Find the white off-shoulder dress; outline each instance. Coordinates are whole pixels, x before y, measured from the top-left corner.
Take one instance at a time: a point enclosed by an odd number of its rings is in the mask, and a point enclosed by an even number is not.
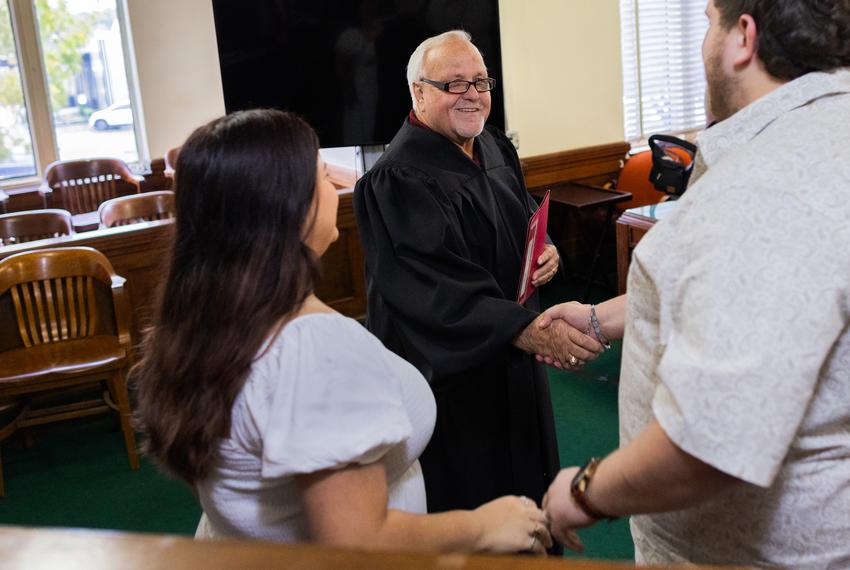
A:
[[[245,537],[287,542],[309,541],[309,534],[294,475],[382,461],[386,467],[389,492],[388,507],[418,513],[426,513],[426,497],[421,469],[417,460],[431,437],[436,417],[435,402],[427,382],[414,367],[391,352],[357,322],[337,314],[324,313],[301,316],[289,322],[254,363],[249,377],[234,404],[230,437],[220,443],[218,460],[211,474],[196,486],[204,512],[196,534],[197,538]]]

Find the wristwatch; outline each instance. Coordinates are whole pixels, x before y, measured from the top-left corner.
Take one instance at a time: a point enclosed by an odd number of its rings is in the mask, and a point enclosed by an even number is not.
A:
[[[574,477],[571,483],[571,494],[577,504],[585,514],[592,518],[597,520],[606,519],[610,521],[615,520],[619,517],[614,517],[604,514],[592,505],[586,493],[591,480],[601,460],[596,457],[592,457],[581,467]]]

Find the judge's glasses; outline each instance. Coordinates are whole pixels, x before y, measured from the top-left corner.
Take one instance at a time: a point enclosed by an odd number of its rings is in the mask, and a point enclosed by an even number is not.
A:
[[[474,86],[476,90],[480,93],[491,91],[495,87],[496,80],[492,78],[482,78],[472,81],[468,81],[459,79],[448,82],[439,82],[421,77],[421,81],[449,93],[456,94],[464,94],[468,92],[470,86]]]

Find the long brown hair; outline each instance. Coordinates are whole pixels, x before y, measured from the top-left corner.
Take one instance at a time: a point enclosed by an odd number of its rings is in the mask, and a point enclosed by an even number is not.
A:
[[[285,317],[294,313],[311,293],[318,270],[318,261],[303,239],[315,191],[318,143],[315,133],[307,123],[292,114],[270,110],[242,111],[214,120],[196,130],[181,148],[175,172],[176,234],[167,277],[162,288],[154,322],[143,343],[141,361],[131,374],[138,393],[137,420],[146,434],[146,450],[160,465],[191,484],[205,477],[211,469],[219,440],[230,435],[232,407],[265,340]]]

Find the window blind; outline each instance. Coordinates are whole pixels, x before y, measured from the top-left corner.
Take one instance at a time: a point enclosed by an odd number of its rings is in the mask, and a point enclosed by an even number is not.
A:
[[[705,79],[701,48],[708,22],[705,13],[706,0],[620,0],[625,125],[625,138],[635,142],[656,133],[673,134],[705,127],[704,97],[705,93]]]

